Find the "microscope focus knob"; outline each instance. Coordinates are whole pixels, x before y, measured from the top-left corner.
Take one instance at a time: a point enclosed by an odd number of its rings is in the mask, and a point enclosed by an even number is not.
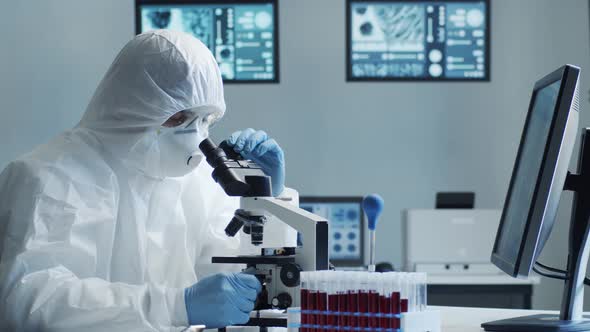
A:
[[[271,303],[273,308],[280,309],[286,309],[292,305],[292,300],[291,296],[287,293],[280,293],[280,294],[273,298]]]
[[[288,287],[294,287],[299,286],[300,282],[300,273],[302,270],[297,264],[289,263],[282,266],[280,274],[280,278],[283,284]]]

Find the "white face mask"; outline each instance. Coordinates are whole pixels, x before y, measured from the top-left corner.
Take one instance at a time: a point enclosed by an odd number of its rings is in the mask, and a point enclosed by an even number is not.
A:
[[[186,175],[195,169],[200,163],[204,157],[198,147],[201,142],[208,137],[208,122],[206,118],[198,117],[191,121],[186,125],[184,124],[174,128],[161,127],[158,131],[158,145],[160,153],[159,168],[161,177],[178,177]]]

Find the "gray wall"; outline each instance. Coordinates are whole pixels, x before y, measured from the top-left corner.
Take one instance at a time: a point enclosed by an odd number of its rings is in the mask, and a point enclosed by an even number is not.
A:
[[[401,264],[400,211],[405,208],[433,207],[434,193],[440,190],[474,190],[477,194],[477,206],[481,208],[499,208],[503,202],[533,82],[547,72],[565,63],[572,63],[590,69],[588,6],[585,0],[492,0],[492,82],[486,83],[345,83],[344,0],[280,0],[282,81],[280,85],[234,85],[226,87],[228,115],[213,135],[220,139],[234,130],[246,127],[263,128],[276,137],[287,152],[288,183],[303,194],[358,195],[375,192],[383,196],[387,205],[378,234],[378,259]],[[133,34],[133,1],[19,0],[2,3],[3,19],[0,23],[5,38],[0,56],[0,108],[4,117],[0,124],[0,166],[77,123],[96,85],[118,51]],[[568,214],[562,211],[556,229],[543,255],[543,260],[549,264],[564,266]],[[560,290],[559,283],[546,280],[536,289],[535,308],[557,308]],[[589,86],[588,76],[584,74],[582,85],[582,125],[589,125],[587,93]],[[562,206],[567,208],[572,197],[565,195]],[[433,249],[445,243],[433,243]]]

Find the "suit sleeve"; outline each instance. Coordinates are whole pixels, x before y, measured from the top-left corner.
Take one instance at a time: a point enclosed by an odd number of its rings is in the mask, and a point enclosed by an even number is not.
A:
[[[97,184],[62,180],[68,177],[55,169],[31,171],[31,167],[22,163],[15,163],[8,166],[0,176],[0,246],[2,253],[0,264],[0,326],[4,329],[24,331],[182,331],[187,323],[182,290],[162,287],[150,284],[136,285],[110,282],[96,274],[102,264],[109,264],[99,253],[107,249],[114,232],[116,198],[105,194],[103,183],[100,188]]]

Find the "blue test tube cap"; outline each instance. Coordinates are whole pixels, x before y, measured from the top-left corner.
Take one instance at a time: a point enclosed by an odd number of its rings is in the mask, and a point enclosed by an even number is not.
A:
[[[381,196],[375,194],[371,194],[364,198],[362,203],[362,207],[368,219],[368,228],[371,230],[375,230],[378,219],[383,209],[384,202]]]

